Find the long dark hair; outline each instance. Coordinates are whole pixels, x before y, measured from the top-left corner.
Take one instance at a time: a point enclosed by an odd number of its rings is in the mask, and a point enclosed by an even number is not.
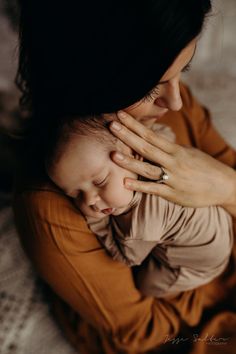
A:
[[[128,106],[142,98],[148,91],[154,87],[183,48],[201,32],[205,18],[211,8],[211,0],[99,0],[67,0],[33,1],[19,0],[21,9],[19,38],[20,44],[19,66],[16,81],[22,92],[21,104],[32,112],[34,131],[53,131],[64,117],[90,115],[113,112]]]

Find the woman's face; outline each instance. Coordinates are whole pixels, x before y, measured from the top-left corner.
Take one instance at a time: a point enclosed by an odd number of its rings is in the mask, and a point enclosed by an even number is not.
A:
[[[179,84],[181,73],[185,71],[189,68],[189,64],[195,53],[197,39],[194,39],[188,46],[184,48],[173,63],[165,73],[156,87],[146,96],[141,100],[130,106],[125,109],[124,110],[138,120],[143,122],[150,119],[154,118],[159,118],[165,114],[168,110],[177,111],[181,109],[182,105],[182,100],[180,95],[180,91]]]

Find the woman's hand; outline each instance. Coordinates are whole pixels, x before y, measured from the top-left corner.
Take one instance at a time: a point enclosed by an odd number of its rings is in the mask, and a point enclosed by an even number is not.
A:
[[[113,134],[139,154],[154,164],[129,157],[116,152],[111,153],[112,160],[122,167],[154,181],[143,181],[125,178],[125,187],[129,189],[158,195],[168,200],[184,206],[199,207],[214,205],[220,205],[228,209],[236,210],[236,172],[231,168],[227,166],[203,152],[194,148],[181,146],[171,142],[147,128],[125,112],[122,111],[118,113],[118,117],[121,124],[114,122],[110,123],[110,128]],[[161,169],[158,165],[163,167],[169,178],[165,183],[156,183],[155,181],[159,179],[162,173]],[[116,124],[120,126],[119,130],[115,129]]]

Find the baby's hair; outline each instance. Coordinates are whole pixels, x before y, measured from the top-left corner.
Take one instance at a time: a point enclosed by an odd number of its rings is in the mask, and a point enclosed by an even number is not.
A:
[[[80,117],[71,117],[68,120],[64,119],[62,124],[59,125],[57,131],[53,133],[53,138],[51,141],[50,147],[47,151],[46,158],[46,162],[47,166],[54,166],[60,158],[63,153],[65,147],[73,137],[92,137],[105,146],[103,148],[114,147],[117,141],[117,138],[111,134],[108,127],[109,127],[110,122],[118,119],[114,113],[113,115],[103,115]]]

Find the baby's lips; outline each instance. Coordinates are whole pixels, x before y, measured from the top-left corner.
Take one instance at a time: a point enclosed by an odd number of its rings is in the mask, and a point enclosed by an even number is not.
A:
[[[113,211],[114,213],[115,208],[106,208],[108,209],[103,209],[102,212],[103,213],[107,215],[112,213]]]

